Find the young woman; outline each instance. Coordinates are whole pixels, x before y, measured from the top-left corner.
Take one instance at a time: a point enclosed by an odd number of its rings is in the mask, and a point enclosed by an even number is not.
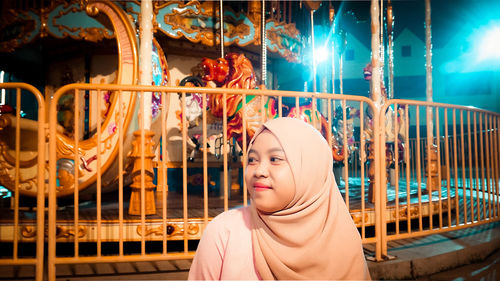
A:
[[[332,169],[333,161],[329,145],[319,132],[307,123],[294,118],[279,118],[267,122],[256,133],[249,146],[247,167],[245,173],[245,179],[251,198],[251,204],[247,207],[227,211],[214,218],[206,228],[198,248],[189,273],[189,279],[218,280],[236,279],[255,280],[270,280],[321,279],[325,280],[352,279],[365,280],[370,278],[363,252],[360,236],[345,205],[334,179]]]

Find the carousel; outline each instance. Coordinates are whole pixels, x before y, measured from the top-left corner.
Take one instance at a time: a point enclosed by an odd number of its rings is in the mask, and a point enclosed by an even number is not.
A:
[[[348,30],[343,22],[348,17],[356,17],[356,10],[339,1],[74,1],[53,0],[3,4],[0,45],[3,103],[0,107],[0,243],[9,249],[8,259],[16,260],[28,253],[43,252],[44,243],[49,242],[49,272],[54,264],[86,262],[108,256],[108,261],[142,258],[157,259],[190,258],[194,250],[191,242],[199,239],[207,222],[222,211],[248,204],[247,188],[243,181],[247,144],[262,121],[283,116],[298,118],[315,126],[331,145],[337,184],[365,243],[377,243],[375,259],[383,259],[384,248],[377,236],[381,233],[408,233],[468,222],[494,215],[498,201],[498,189],[474,189],[466,178],[478,156],[473,157],[470,146],[479,147],[472,137],[483,130],[491,145],[491,186],[498,185],[498,115],[479,112],[473,112],[473,136],[469,116],[468,131],[455,121],[455,109],[440,110],[432,108],[432,87],[427,89],[426,104],[421,106],[394,100],[393,13],[391,1],[360,5],[371,10],[371,57],[359,71],[364,76],[366,92],[348,92],[343,85]],[[427,78],[432,82],[430,1],[426,1]],[[316,47],[320,44],[328,50],[326,67],[317,65],[323,55]],[[321,40],[317,33],[318,23],[328,32]],[[439,126],[443,116],[449,126]],[[139,254],[135,252],[133,243],[139,243]],[[428,126],[421,133],[420,122]]]

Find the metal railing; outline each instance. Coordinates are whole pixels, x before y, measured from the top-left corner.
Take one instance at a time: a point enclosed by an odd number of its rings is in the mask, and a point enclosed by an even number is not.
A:
[[[13,108],[15,112],[14,116],[0,115],[0,154],[1,183],[10,188],[12,194],[7,214],[10,218],[3,218],[0,222],[1,227],[0,236],[0,241],[5,242],[0,260],[0,265],[34,265],[36,269],[36,279],[40,281],[43,277],[44,253],[45,201],[45,141],[45,106],[43,95],[33,86],[23,83],[5,83],[0,85],[0,89],[6,89],[8,95],[16,97]],[[35,169],[37,175],[28,180],[38,186],[35,193],[36,201],[30,208],[29,212],[34,215],[31,219],[20,218],[23,207],[19,203],[24,191],[20,186],[24,184],[19,171],[24,167]],[[27,139],[21,140],[21,130],[24,126],[30,130],[37,130],[36,136],[37,154],[34,158],[23,161],[21,151],[22,142],[27,142]],[[32,122],[25,126],[21,114],[23,106],[22,98],[30,95],[36,100],[38,122]],[[21,254],[19,245],[24,236],[35,243],[35,249]],[[14,155],[12,156],[8,145],[12,142],[13,133]],[[12,248],[11,256],[7,253]],[[28,185],[28,189],[32,187]]]
[[[397,176],[394,188],[395,192],[394,228],[384,227],[382,255],[387,255],[387,241],[450,231],[491,222],[499,219],[499,143],[498,123],[500,115],[475,108],[437,103],[402,100],[390,100],[381,109],[381,113],[391,106],[404,106],[406,137],[404,142],[411,144],[404,148],[405,165],[398,161],[398,153],[396,145],[394,168]],[[381,208],[386,209],[388,189],[387,178],[382,176],[381,189]],[[399,183],[405,183],[406,202],[399,202]],[[411,178],[416,178],[416,199],[411,197]],[[409,126],[408,111],[415,113],[415,126]],[[382,170],[388,169],[387,162],[379,158]],[[420,116],[425,116],[425,130],[422,130]],[[409,135],[416,135],[416,139],[409,141]],[[385,115],[380,115],[382,125],[385,121]],[[384,215],[382,224],[386,225],[387,217]],[[385,135],[383,134],[381,143],[385,142]],[[412,145],[415,149],[414,154],[411,150]],[[415,204],[411,204],[412,198]],[[425,212],[427,217],[423,218]]]
[[[217,214],[234,207],[248,204],[247,187],[238,174],[245,170],[246,163],[247,135],[236,129],[256,126],[269,118],[287,116],[305,119],[321,131],[334,151],[337,183],[364,243],[375,245],[375,259],[381,262],[387,254],[387,241],[455,230],[498,220],[499,141],[498,126],[499,114],[460,106],[404,100],[391,100],[378,109],[370,99],[359,96],[263,90],[251,90],[148,86],[70,84],[59,89],[52,98],[49,114],[48,175],[39,172],[39,182],[48,181],[48,221],[44,222],[43,188],[39,188],[37,212],[37,257],[43,256],[44,242],[48,245],[48,278],[55,279],[57,265],[66,264],[188,259],[193,257],[196,246],[190,242],[200,238],[207,223]],[[82,135],[82,98],[85,93],[95,97],[97,114],[92,134],[87,138]],[[143,96],[154,92],[162,98],[150,130],[142,130]],[[65,131],[58,122],[58,100],[68,94],[73,96],[72,131]],[[202,110],[195,123],[186,107],[195,93],[201,99],[201,108],[208,108],[208,98],[217,99],[221,111]],[[14,234],[3,239],[18,244],[17,234],[26,222],[19,222],[20,209],[13,209],[18,218],[3,220],[2,228],[11,227]],[[167,121],[175,106],[169,103],[170,95],[180,95],[180,131]],[[45,136],[38,134],[38,168],[45,168]],[[43,100],[37,91],[39,103],[38,120],[39,133],[45,130],[45,116]],[[1,260],[1,264],[16,264],[20,259],[15,251],[11,257]],[[42,278],[43,268],[39,259],[28,260],[37,264],[37,279]],[[393,110],[393,115],[381,114],[389,108],[398,109],[403,104],[405,109]],[[198,149],[199,157],[189,160],[192,149]],[[124,106],[138,96],[138,106]],[[0,88],[21,87],[16,84],[1,84]],[[218,113],[217,126],[210,125]],[[104,95],[109,96],[111,103],[104,103]],[[387,125],[387,118],[393,118],[392,126]],[[45,225],[47,237],[41,236]],[[193,146],[194,134],[199,142]],[[421,120],[428,113],[431,118]],[[218,141],[209,143],[214,136]]]

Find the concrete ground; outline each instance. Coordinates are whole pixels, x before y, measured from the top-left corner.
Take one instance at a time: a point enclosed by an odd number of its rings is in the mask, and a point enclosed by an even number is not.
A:
[[[368,262],[371,275],[374,280],[496,280],[500,280],[500,222],[489,224],[451,232],[416,238],[391,241],[388,245],[388,254],[396,258],[382,262]],[[57,270],[57,280],[179,280],[186,280],[191,263],[189,259],[175,261],[135,262],[104,264],[58,265]],[[32,280],[34,275],[34,268],[27,266],[8,266],[0,267],[0,280]],[[373,251],[373,245],[368,245],[364,248],[366,253]]]
[[[368,262],[369,267],[372,278],[376,280],[454,280],[488,280],[475,277],[491,274],[498,277],[500,270],[500,222],[445,233],[416,238],[388,242],[388,255],[397,257],[392,260],[381,262]],[[494,278],[490,280],[499,280],[500,278]]]

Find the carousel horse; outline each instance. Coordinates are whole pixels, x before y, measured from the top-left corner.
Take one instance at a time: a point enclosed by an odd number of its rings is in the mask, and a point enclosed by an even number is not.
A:
[[[226,95],[227,139],[235,138],[241,148],[243,143],[243,133],[247,134],[247,143],[251,139],[261,124],[267,120],[278,117],[278,103],[274,97],[255,95],[246,95],[246,110],[242,111],[243,103],[243,95]],[[212,87],[242,89],[256,89],[256,83],[254,71],[251,62],[243,54],[229,53],[224,58],[212,59],[204,58],[199,65],[202,71],[202,81],[204,86]],[[317,120],[316,127],[326,139],[328,128],[328,122],[320,112],[313,109],[312,103],[289,107],[283,106],[283,116],[298,118],[313,125],[313,117]],[[202,110],[202,99],[200,94],[191,94],[186,100],[186,120],[188,120],[188,127],[198,125]],[[224,111],[224,94],[209,95],[206,109],[210,116],[216,119],[222,119]],[[338,143],[338,136],[332,136],[333,147],[332,152],[335,161],[344,161],[344,151]],[[185,78],[180,84],[200,86],[195,78]],[[347,135],[349,140],[353,139],[353,130],[349,130]],[[243,132],[243,119],[246,119],[246,132]],[[333,132],[343,130],[343,127],[339,127]],[[261,112],[261,103],[263,104],[264,112]],[[181,121],[181,111],[177,115]],[[348,122],[352,122],[352,117],[348,117]]]

